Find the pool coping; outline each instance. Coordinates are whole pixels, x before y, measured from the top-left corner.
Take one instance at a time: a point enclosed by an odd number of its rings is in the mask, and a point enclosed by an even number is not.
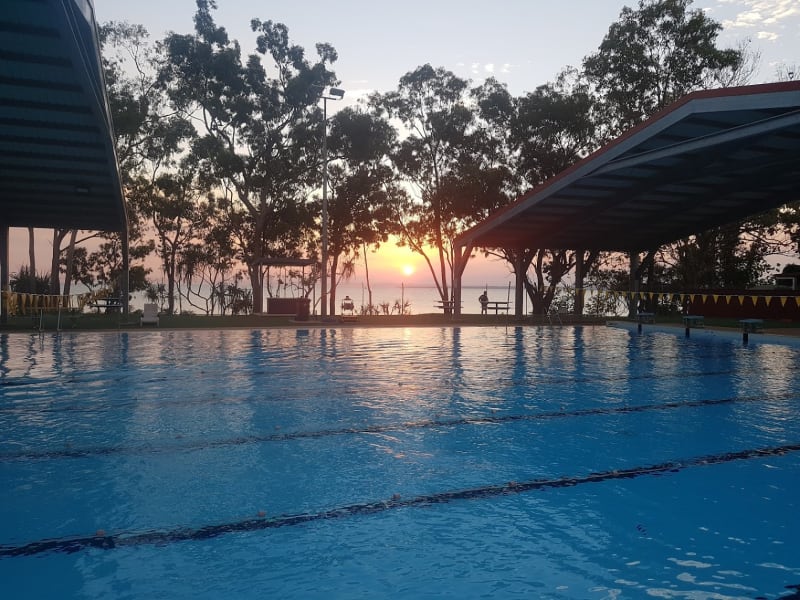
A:
[[[748,333],[747,340],[748,345],[761,343],[800,346],[800,331],[791,328],[786,330],[780,329],[767,329],[763,331]],[[690,328],[688,337],[692,339],[743,342],[743,332],[736,328],[714,327],[707,327],[703,328]],[[686,337],[686,328],[681,324],[655,323],[641,324],[641,335],[651,332],[666,333]],[[639,332],[639,324],[633,321],[609,320],[606,326],[624,329],[634,332]]]

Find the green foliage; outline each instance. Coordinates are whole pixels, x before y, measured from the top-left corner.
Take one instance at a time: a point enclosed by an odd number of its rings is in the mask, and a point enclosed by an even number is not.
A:
[[[396,131],[384,120],[373,114],[347,108],[336,114],[331,123],[330,134],[330,145],[332,160],[328,167],[330,190],[328,214],[329,255],[333,262],[329,271],[331,279],[329,303],[329,314],[334,314],[336,305],[336,289],[339,278],[353,272],[355,267],[354,261],[365,248],[381,246],[397,228],[397,207],[406,201],[406,194],[398,185],[389,161],[396,139]],[[349,265],[349,270],[341,269],[340,265]],[[314,210],[321,208],[315,203]]]
[[[17,273],[12,273],[10,277],[10,287],[11,291],[19,293],[28,293],[46,295],[50,294],[50,274],[36,274],[32,279],[30,268],[24,265],[19,268]]]
[[[491,136],[487,129],[489,115],[499,121],[507,107],[503,104],[508,98],[502,86],[489,84],[475,90],[469,90],[469,82],[444,69],[423,65],[403,76],[396,91],[371,97],[371,106],[382,115],[398,121],[406,134],[391,159],[399,175],[413,193],[413,199],[403,207],[400,230],[401,242],[425,257],[442,300],[449,299],[454,255],[453,241],[457,235],[483,218],[492,210],[507,203],[513,188],[511,170],[500,149],[500,136]],[[429,248],[434,248],[437,255],[434,259],[428,256]],[[482,106],[487,117],[483,117],[477,108]]]
[[[253,291],[254,309],[261,312],[263,303],[261,258],[273,256],[296,256],[303,250],[304,232],[314,224],[305,204],[306,188],[317,176],[318,133],[321,128],[321,113],[317,106],[325,87],[336,83],[334,74],[327,66],[337,59],[335,50],[326,44],[317,45],[318,61],[310,64],[302,47],[290,44],[287,28],[282,24],[252,19],[251,28],[257,34],[256,53],[243,60],[238,42],[230,40],[225,29],[216,25],[211,12],[215,4],[206,0],[198,0],[194,35],[170,34],[164,42],[166,57],[160,79],[176,109],[187,118],[199,119],[203,127],[192,147],[192,152],[204,176],[203,185],[219,185],[230,191],[229,202],[220,204],[237,247],[237,258],[247,265]],[[271,70],[262,63],[262,56],[269,59]]]
[[[794,246],[793,250],[795,254],[800,254],[800,201],[796,201],[789,203],[777,211],[777,218],[780,225]]]
[[[761,238],[744,239],[739,223],[706,231],[686,240],[681,240],[664,248],[662,254],[665,267],[658,280],[669,290],[679,291],[683,289],[718,288],[744,289],[767,283],[766,275],[772,270],[765,258],[770,252],[770,246]]]
[[[638,9],[623,8],[619,20],[610,27],[597,52],[587,57],[583,64],[584,72],[601,100],[605,113],[604,122],[612,134],[616,135],[633,126],[692,91],[698,89],[708,80],[711,72],[729,69],[742,64],[743,58],[739,50],[725,50],[717,48],[716,39],[722,26],[700,10],[690,10],[692,0],[639,0]]]
[[[167,283],[156,295],[174,311],[177,299],[203,311],[262,311],[264,258],[318,256],[322,141],[327,129],[320,100],[328,87],[339,84],[330,66],[338,59],[334,47],[317,43],[315,58],[291,41],[286,25],[252,18],[255,47],[249,56],[214,20],[215,1],[198,0],[192,34],[172,34],[153,45],[143,27],[115,22],[101,28],[105,71],[131,225],[132,289],[150,289],[143,258],[156,251]],[[725,50],[715,47],[721,26],[686,0],[640,0],[637,8],[624,8],[595,53],[585,59],[582,70],[564,70],[555,80],[516,98],[492,78],[475,87],[446,69],[423,65],[402,76],[395,91],[371,96],[367,110],[342,109],[330,119],[328,231],[333,315],[336,283],[361,254],[386,242],[393,233],[425,258],[443,299],[449,299],[453,274],[454,238],[523,192],[572,166],[606,141],[710,81],[733,82],[745,77],[745,49]],[[655,286],[748,285],[764,279],[766,254],[776,249],[774,239],[783,230],[800,251],[796,203],[773,221],[752,219],[737,228],[708,232],[665,248],[647,268],[646,282]],[[536,311],[546,311],[578,258],[573,250],[515,246],[496,252],[516,267],[522,259],[526,288]],[[121,269],[120,238],[111,233],[94,254],[76,248],[69,276],[90,286],[118,286]],[[246,267],[252,289],[251,299],[240,297],[240,264]],[[585,255],[586,271],[600,283],[595,254]],[[309,291],[321,270],[315,267],[301,286]],[[606,284],[628,286],[613,269]]]
[[[595,111],[596,100],[591,95],[586,85],[578,81],[569,81],[577,74],[568,71],[561,74],[556,83],[549,83],[538,87],[535,91],[517,99],[513,116],[510,125],[510,135],[518,171],[523,174],[528,184],[532,186],[540,184],[571,166],[589,154],[598,145],[597,118]]]

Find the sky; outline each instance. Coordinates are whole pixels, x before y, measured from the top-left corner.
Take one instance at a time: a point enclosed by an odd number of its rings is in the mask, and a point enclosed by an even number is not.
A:
[[[477,84],[491,76],[506,84],[513,95],[522,95],[551,80],[566,66],[579,66],[584,57],[596,51],[611,24],[617,20],[624,5],[635,7],[639,0],[496,0],[490,3],[473,0],[405,0],[396,3],[379,0],[327,0],[285,1],[216,0],[215,22],[240,42],[244,54],[253,51],[255,38],[248,25],[253,17],[283,23],[288,27],[291,42],[303,46],[313,60],[315,43],[328,42],[336,48],[339,58],[333,67],[346,93],[343,103],[329,102],[329,111],[356,102],[370,92],[395,90],[400,77],[426,63],[449,70]],[[760,68],[750,83],[775,81],[781,73],[800,71],[800,0],[695,0],[691,8],[702,10],[724,26],[717,45],[734,48],[741,40],[750,39],[752,48],[761,54]],[[144,25],[154,40],[162,38],[167,32],[188,33],[193,31],[194,0],[94,0],[97,23],[120,21]],[[387,277],[395,276],[419,285],[430,281],[422,260],[404,249],[384,247],[381,256],[369,257],[371,273],[385,269]],[[501,284],[509,279],[506,264],[472,260],[463,279]],[[27,235],[12,236],[11,266],[26,263]],[[40,264],[48,264],[46,255]]]

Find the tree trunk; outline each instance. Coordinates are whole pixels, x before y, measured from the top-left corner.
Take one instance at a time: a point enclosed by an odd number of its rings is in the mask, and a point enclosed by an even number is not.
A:
[[[261,270],[260,265],[252,265],[248,264],[247,268],[253,295],[253,313],[263,313],[263,281],[261,275]]]
[[[168,315],[175,315],[175,291],[176,269],[176,264],[177,260],[176,255],[175,244],[172,244],[170,253],[169,254],[169,262],[166,277],[167,275],[168,293]]]
[[[371,310],[373,305],[372,298],[372,293],[368,267],[367,254],[367,246],[368,245],[364,244],[364,258],[365,274],[368,293],[368,310],[371,315]]]
[[[50,281],[50,294],[57,295],[61,294],[60,277],[60,267],[61,245],[70,230],[66,229],[53,229],[53,238],[51,264]]]
[[[28,227],[29,239],[29,284],[31,293],[36,293],[36,267],[35,246],[34,227]]]
[[[51,265],[49,287],[49,293],[53,295],[59,295],[60,293],[59,262],[61,241],[63,237],[58,229],[53,229],[53,237],[51,259]]]
[[[73,265],[76,240],[78,231],[76,228],[70,231],[70,240],[67,251],[65,280],[63,292],[65,296],[70,296]]]
[[[336,296],[337,279],[336,275],[338,267],[338,260],[339,256],[338,253],[333,253],[330,272],[330,282],[328,291],[329,297],[329,309],[328,313],[331,317],[335,316],[336,312],[335,308]]]

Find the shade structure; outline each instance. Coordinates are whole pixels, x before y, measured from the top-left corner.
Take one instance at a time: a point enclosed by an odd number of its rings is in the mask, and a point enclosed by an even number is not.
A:
[[[800,199],[800,82],[779,83],[703,91],[690,94],[493,215],[456,238],[457,247],[578,249],[634,252],[653,249],[662,244],[780,206]]]
[[[0,226],[80,229],[122,231],[126,228],[126,214],[113,140],[113,131],[103,78],[93,4],[88,0],[3,0],[0,10],[0,168]]]

